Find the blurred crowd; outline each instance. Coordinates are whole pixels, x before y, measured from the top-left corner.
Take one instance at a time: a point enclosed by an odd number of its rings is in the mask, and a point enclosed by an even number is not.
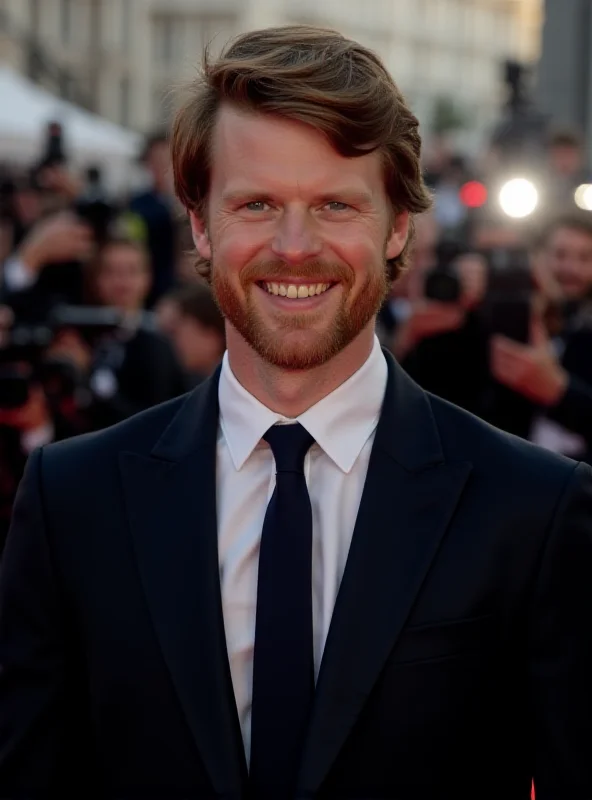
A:
[[[38,163],[23,171],[5,164],[1,171],[0,228],[0,549],[8,528],[13,500],[28,455],[36,446],[112,425],[143,409],[183,394],[208,376],[217,367],[225,348],[224,322],[208,288],[195,274],[186,219],[174,201],[167,139],[158,133],[148,139],[141,159],[150,180],[144,191],[115,198],[104,188],[100,171],[92,167],[82,177],[74,172],[62,148],[60,127],[54,124],[48,128],[47,146]]]
[[[7,532],[14,496],[29,452],[39,445],[109,426],[141,410],[190,390],[214,371],[225,349],[224,323],[207,285],[196,275],[187,220],[173,197],[168,141],[163,134],[149,137],[141,158],[151,182],[143,191],[116,198],[104,188],[100,169],[88,169],[83,177],[74,172],[63,150],[60,126],[48,126],[46,151],[27,171],[6,165],[0,168],[0,546]],[[592,342],[592,213],[577,206],[573,193],[589,181],[582,142],[566,131],[548,140],[539,176],[544,175],[544,200],[535,213],[521,218],[500,212],[496,191],[506,174],[516,174],[493,151],[479,171],[445,147],[433,153],[425,172],[435,196],[433,211],[417,220],[410,268],[394,285],[377,321],[379,338],[420,385],[512,433],[571,456],[592,462],[592,362],[588,348]]]

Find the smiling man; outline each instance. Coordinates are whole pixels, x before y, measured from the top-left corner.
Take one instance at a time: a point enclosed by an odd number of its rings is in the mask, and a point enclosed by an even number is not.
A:
[[[303,26],[246,33],[204,68],[177,117],[172,141],[176,189],[191,218],[199,269],[210,283],[226,320],[227,352],[217,373],[193,392],[98,434],[38,450],[31,458],[17,500],[0,580],[0,795],[4,798],[75,796],[109,798],[379,798],[397,800],[528,800],[533,776],[539,800],[592,797],[592,580],[592,486],[589,469],[504,435],[455,407],[422,391],[376,343],[375,315],[404,263],[414,216],[430,206],[421,175],[417,121],[376,55],[335,32]]]

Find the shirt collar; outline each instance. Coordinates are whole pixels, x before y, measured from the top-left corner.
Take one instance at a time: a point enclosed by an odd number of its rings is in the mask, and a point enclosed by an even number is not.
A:
[[[372,352],[360,369],[335,390],[294,420],[289,420],[266,407],[242,386],[232,372],[227,352],[224,356],[219,385],[220,423],[235,469],[240,470],[271,426],[278,423],[299,422],[314,438],[316,442],[344,473],[350,473],[365,443],[374,432],[378,423],[387,382],[388,369],[378,340],[375,336]]]

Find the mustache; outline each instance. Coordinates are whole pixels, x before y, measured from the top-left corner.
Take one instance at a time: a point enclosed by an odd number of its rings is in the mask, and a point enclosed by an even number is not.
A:
[[[291,266],[280,260],[255,263],[242,269],[240,279],[242,284],[256,282],[264,280],[268,281],[281,282],[288,276],[295,279],[308,280],[312,282],[324,282],[354,284],[354,276],[351,270],[346,266],[317,260],[300,264],[296,266]]]

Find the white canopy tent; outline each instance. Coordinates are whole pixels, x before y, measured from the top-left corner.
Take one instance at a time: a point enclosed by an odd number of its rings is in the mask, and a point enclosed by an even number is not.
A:
[[[0,162],[30,165],[40,158],[44,150],[47,125],[50,121],[60,122],[63,127],[65,150],[72,163],[78,167],[96,165],[101,167],[106,185],[113,190],[123,189],[128,185],[135,168],[134,161],[140,151],[141,143],[140,136],[59,98],[28,80],[8,67],[2,66],[0,70]]]

